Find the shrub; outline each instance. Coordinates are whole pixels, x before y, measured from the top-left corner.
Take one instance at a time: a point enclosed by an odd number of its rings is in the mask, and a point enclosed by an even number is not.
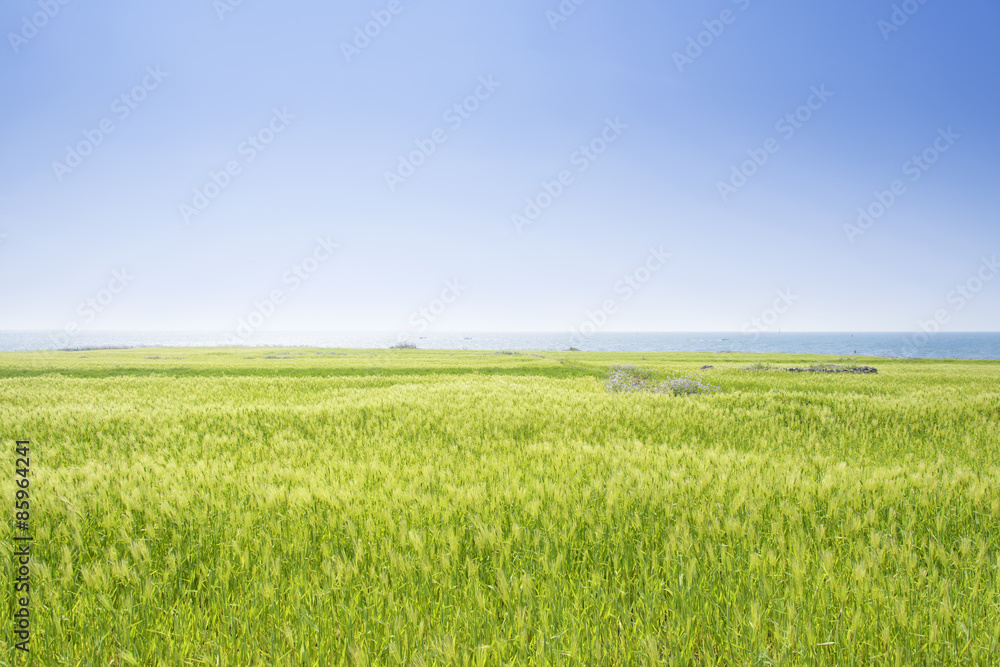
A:
[[[612,367],[612,371],[606,387],[608,391],[615,392],[626,392],[643,391],[647,389],[648,385],[648,378],[628,369],[633,367]]]
[[[687,395],[709,393],[721,391],[721,387],[703,384],[700,380],[684,377],[678,377],[676,378],[670,378],[660,383],[654,391],[657,393],[671,393],[675,395]]]
[[[629,365],[611,366],[611,373],[605,389],[612,392],[645,392],[661,394],[686,395],[708,393],[720,391],[720,387],[703,384],[699,379],[684,377],[669,377],[658,384],[653,384],[652,372],[648,370]]]
[[[758,361],[742,367],[742,370],[761,371],[772,370],[773,366],[769,363],[763,362]]]

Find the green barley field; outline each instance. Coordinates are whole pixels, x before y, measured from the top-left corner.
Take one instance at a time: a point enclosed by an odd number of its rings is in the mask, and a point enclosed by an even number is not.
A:
[[[86,665],[989,665],[1000,653],[1000,361],[850,359],[879,368],[877,374],[787,372],[776,367],[849,360],[787,355],[257,349],[148,349],[0,354],[0,412],[5,452],[2,586],[9,602],[1,664]],[[31,440],[31,655],[12,648],[16,439]],[[607,391],[610,368],[622,364],[638,366],[655,378],[695,374],[721,391],[695,395]]]

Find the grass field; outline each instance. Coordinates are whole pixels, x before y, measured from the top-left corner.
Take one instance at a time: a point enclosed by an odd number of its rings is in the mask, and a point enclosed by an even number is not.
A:
[[[270,349],[161,349],[0,354],[0,413],[8,471],[2,474],[6,512],[14,515],[14,439],[31,439],[32,565],[32,661],[44,665],[255,665],[618,664],[747,665],[993,664],[1000,643],[1000,362],[858,359],[879,369],[872,375],[743,370],[753,362],[798,365],[837,359],[792,355],[544,353]],[[635,364],[660,377],[697,374],[722,391],[686,396],[606,391],[610,368],[614,364]],[[12,523],[2,524],[2,590],[13,590]],[[3,664],[25,663],[6,640]]]

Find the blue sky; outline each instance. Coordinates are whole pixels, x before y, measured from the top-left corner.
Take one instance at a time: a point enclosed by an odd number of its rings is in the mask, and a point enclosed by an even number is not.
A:
[[[910,331],[939,315],[942,330],[1000,330],[1000,284],[991,260],[1000,249],[997,213],[1000,137],[997,119],[1000,5],[986,0],[816,3],[715,0],[711,2],[489,1],[456,5],[408,0],[340,3],[188,0],[171,3],[11,1],[0,12],[0,84],[5,100],[0,110],[0,329],[235,330],[243,319],[254,330],[571,331],[587,321],[605,331]],[[858,226],[859,208],[878,214]]]

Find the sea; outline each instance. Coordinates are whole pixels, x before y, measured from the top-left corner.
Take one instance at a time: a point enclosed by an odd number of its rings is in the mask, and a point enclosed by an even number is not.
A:
[[[430,332],[423,334],[409,334],[404,338],[421,349],[565,351],[571,347],[585,351],[628,352],[728,352],[851,355],[910,358],[1000,359],[1000,332],[920,332],[792,333],[788,332],[742,333],[710,333],[597,332],[587,335],[553,332],[529,333]],[[0,351],[35,351],[69,349],[232,346],[235,342],[231,332],[79,331],[71,335],[57,331],[0,331]],[[391,332],[257,332],[249,340],[236,340],[241,345],[259,347],[367,348],[387,348],[401,342],[400,334]]]

